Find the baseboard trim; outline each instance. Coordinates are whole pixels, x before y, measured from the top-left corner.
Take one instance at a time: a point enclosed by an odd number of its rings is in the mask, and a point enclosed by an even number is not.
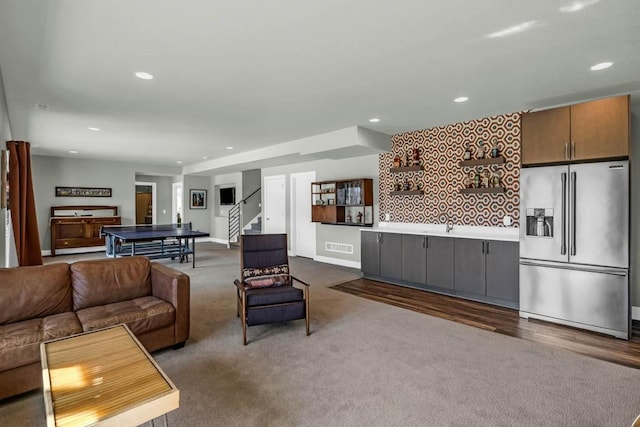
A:
[[[341,259],[330,257],[322,256],[318,256],[313,257],[314,261],[337,265],[358,269],[358,271],[361,267],[361,263],[356,261],[343,260]]]
[[[99,252],[106,252],[106,246],[96,246],[94,247],[82,247],[78,248],[58,249],[56,251],[56,255],[64,255],[77,254]],[[51,256],[51,250],[42,250],[41,253],[42,256]]]
[[[632,306],[631,309],[631,316],[633,320],[640,320],[640,307],[634,306]]]

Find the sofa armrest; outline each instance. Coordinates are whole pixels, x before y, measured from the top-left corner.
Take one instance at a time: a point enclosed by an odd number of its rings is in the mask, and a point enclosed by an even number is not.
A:
[[[190,277],[186,274],[174,269],[158,263],[152,262],[151,267],[152,295],[156,297],[164,300],[174,305],[176,318],[175,323],[175,344],[184,343],[189,337],[190,331]]]

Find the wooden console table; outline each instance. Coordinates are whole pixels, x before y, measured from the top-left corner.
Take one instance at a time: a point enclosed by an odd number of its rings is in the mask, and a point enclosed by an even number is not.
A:
[[[45,342],[40,344],[43,379],[43,388],[47,422],[47,426],[84,426],[88,425],[135,426],[159,417],[179,407],[179,391],[126,326],[122,324],[117,326]]]
[[[100,236],[100,230],[103,225],[121,225],[121,220],[118,214],[118,206],[86,205],[71,205],[69,206],[54,206],[50,208],[51,244],[51,255],[55,256],[56,249],[101,246],[105,245],[104,238]],[[96,217],[93,213],[97,213]]]

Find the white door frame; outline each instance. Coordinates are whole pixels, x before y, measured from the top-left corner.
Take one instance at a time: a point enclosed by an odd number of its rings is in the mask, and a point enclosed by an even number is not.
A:
[[[266,216],[270,208],[269,203],[267,188],[268,188],[267,183],[269,181],[282,180],[283,183],[286,184],[286,175],[274,175],[272,176],[267,176],[263,178],[263,189],[262,193],[263,203],[263,209],[264,225],[263,234],[268,234],[272,232],[270,225],[269,220]],[[286,186],[284,189],[285,194],[283,200],[286,204]],[[286,215],[286,206],[282,208]],[[286,229],[286,217],[283,222]]]
[[[157,183],[155,182],[148,182],[136,181],[135,186],[139,185],[144,186],[151,186],[152,188],[152,224],[157,224],[157,187],[156,189]],[[134,196],[135,194],[135,187],[134,188]]]
[[[176,223],[177,221],[178,204],[177,195],[177,189],[180,187],[182,190],[182,197],[180,201],[180,208],[181,216],[183,216],[184,206],[184,189],[183,182],[172,182],[172,216],[171,223]]]
[[[299,231],[299,214],[300,206],[297,199],[299,189],[298,185],[304,183],[304,188],[299,190],[310,192],[311,188],[310,183],[316,180],[316,171],[307,171],[309,172],[293,173],[290,176],[290,255],[294,256],[298,256],[298,238],[301,237]],[[313,230],[310,234],[305,234],[305,238],[311,239],[313,243],[313,252],[310,257],[314,260],[316,253],[315,247],[316,243],[316,231],[314,225]]]

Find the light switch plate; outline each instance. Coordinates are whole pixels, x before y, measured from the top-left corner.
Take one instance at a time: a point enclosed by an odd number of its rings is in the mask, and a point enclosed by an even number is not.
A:
[[[503,224],[506,226],[511,226],[513,222],[512,217],[509,215],[505,215],[503,218]]]
[[[390,221],[390,215],[391,214],[387,213],[385,215],[385,221]]]

